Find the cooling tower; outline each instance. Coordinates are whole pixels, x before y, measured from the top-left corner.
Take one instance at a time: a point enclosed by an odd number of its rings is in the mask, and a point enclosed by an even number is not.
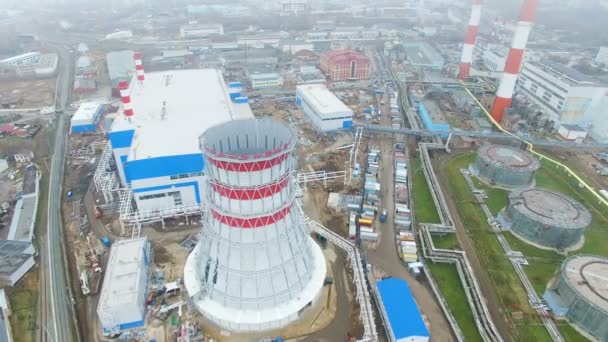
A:
[[[282,327],[295,320],[316,300],[323,285],[326,271],[325,259],[320,248],[309,235],[296,201],[295,183],[292,179],[295,137],[289,128],[271,119],[250,119],[233,121],[210,128],[199,138],[205,161],[206,184],[205,197],[206,213],[200,241],[187,260],[184,277],[185,286],[197,308],[204,316],[224,329],[238,332],[268,330]]]

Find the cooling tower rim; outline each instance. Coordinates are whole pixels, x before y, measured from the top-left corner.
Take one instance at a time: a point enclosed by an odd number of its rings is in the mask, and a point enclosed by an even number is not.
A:
[[[295,147],[297,140],[295,132],[288,126],[278,121],[271,118],[252,118],[244,119],[234,120],[217,125],[210,128],[199,137],[199,144],[202,152],[209,158],[219,161],[227,161],[235,163],[242,163],[256,161],[264,161],[285,153],[291,152]],[[249,134],[256,137],[260,137],[260,132],[273,132],[273,135],[265,134],[266,139],[273,138],[274,142],[278,139],[279,143],[271,148],[256,148],[255,154],[249,151],[239,152],[246,150],[239,147],[233,148],[222,148],[221,144],[226,137],[237,139],[237,138],[246,139]],[[234,132],[239,132],[236,136]]]

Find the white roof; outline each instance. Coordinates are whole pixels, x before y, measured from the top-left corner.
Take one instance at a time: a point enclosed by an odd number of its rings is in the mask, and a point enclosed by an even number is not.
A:
[[[139,294],[139,291],[145,290],[140,283],[142,279],[147,278],[141,276],[141,272],[148,272],[143,268],[145,255],[144,252],[147,242],[147,238],[143,237],[142,238],[121,240],[115,241],[111,248],[98,306],[98,311],[110,312],[115,308],[125,308],[125,304],[137,305],[137,298],[147,294]]]
[[[0,63],[9,63],[21,60],[22,59],[23,59],[42,54],[39,52],[29,52],[23,54],[11,57],[1,60],[0,59]]]
[[[119,131],[134,128],[135,132],[128,160],[144,159],[154,157],[200,153],[198,137],[210,127],[235,119],[253,118],[253,114],[248,104],[236,104],[231,101],[228,90],[220,71],[213,69],[197,69],[193,70],[181,70],[147,73],[142,84],[132,79],[129,91],[134,112],[130,122],[123,116],[118,117],[112,127],[112,131]]]
[[[345,115],[352,114],[352,110],[347,106],[322,84],[309,84],[305,85],[298,85],[297,88],[302,97],[304,97],[306,101],[315,111],[320,117],[333,117],[335,113],[344,113]]]
[[[100,105],[99,103],[95,102],[85,102],[80,105],[78,109],[75,113],[71,119],[77,121],[92,120]]]

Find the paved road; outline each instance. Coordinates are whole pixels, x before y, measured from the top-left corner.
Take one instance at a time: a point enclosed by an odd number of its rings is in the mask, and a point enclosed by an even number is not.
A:
[[[392,136],[388,135],[384,137],[380,136],[380,143],[381,155],[379,181],[381,185],[381,207],[386,208],[388,213],[387,221],[383,224],[377,223],[380,234],[378,245],[375,249],[368,249],[367,254],[372,265],[393,277],[404,279],[408,282],[417,303],[430,326],[430,333],[434,341],[451,341],[455,340],[448,322],[444,315],[442,310],[429,286],[415,278],[407,271],[397,253],[395,242],[395,233],[393,221],[394,211],[394,149]],[[381,119],[384,125],[390,126],[390,102],[387,93],[383,110],[383,115]]]
[[[65,342],[78,341],[74,312],[65,252],[61,211],[63,178],[67,136],[68,118],[63,114],[58,114],[57,129],[49,173],[49,182],[47,212],[47,224],[46,235],[41,239],[40,249],[41,295],[39,303],[39,341]],[[64,47],[57,46],[61,61],[57,92],[56,105],[57,110],[63,110],[66,106],[71,92],[72,80],[71,76],[73,63],[72,57]]]

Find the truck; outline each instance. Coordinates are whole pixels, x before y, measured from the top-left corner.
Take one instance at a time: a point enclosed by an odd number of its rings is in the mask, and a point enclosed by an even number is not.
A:
[[[94,211],[95,209],[95,218],[97,219],[101,219],[101,218],[103,214],[103,213],[100,207],[99,206],[95,206]]]
[[[387,210],[385,209],[384,208],[381,212],[380,217],[380,221],[381,223],[385,223],[387,218]]]

